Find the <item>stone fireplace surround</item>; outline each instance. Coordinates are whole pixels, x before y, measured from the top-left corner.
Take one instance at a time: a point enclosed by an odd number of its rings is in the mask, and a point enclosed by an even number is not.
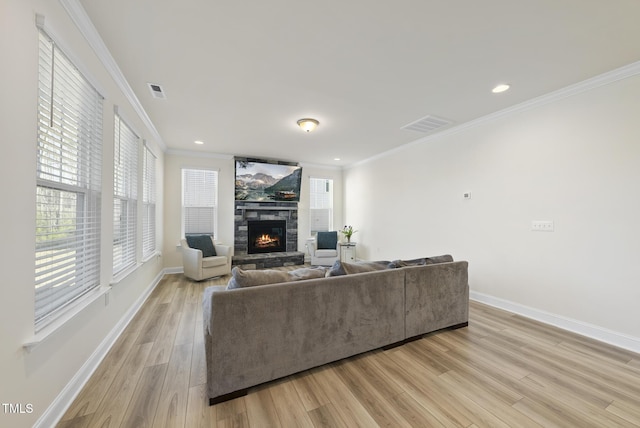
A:
[[[234,220],[234,256],[232,260],[232,265],[247,269],[260,269],[272,267],[295,265],[302,265],[304,261],[304,253],[297,251],[298,239],[298,208],[296,202],[250,202],[236,201]],[[248,220],[284,220],[286,224],[286,252],[248,254]]]

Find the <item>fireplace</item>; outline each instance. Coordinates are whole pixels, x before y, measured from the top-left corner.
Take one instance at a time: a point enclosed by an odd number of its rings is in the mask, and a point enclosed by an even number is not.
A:
[[[286,234],[286,220],[250,220],[247,225],[248,227],[248,254],[279,252],[287,252]]]

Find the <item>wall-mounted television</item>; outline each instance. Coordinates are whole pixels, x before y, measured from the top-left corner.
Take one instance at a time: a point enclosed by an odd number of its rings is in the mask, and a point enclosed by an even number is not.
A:
[[[278,202],[278,201],[299,202],[302,172],[302,167],[288,162],[240,158],[235,158],[235,199],[239,201]]]

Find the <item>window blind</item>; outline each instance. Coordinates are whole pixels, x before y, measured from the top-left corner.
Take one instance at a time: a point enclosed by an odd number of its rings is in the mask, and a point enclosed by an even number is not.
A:
[[[156,171],[155,166],[156,158],[145,144],[143,154],[143,243],[143,257],[147,257],[155,251],[156,247]]]
[[[183,186],[182,211],[182,224],[183,236],[191,234],[210,234],[215,236],[217,221],[217,184],[218,175],[217,171],[201,169],[182,169]]]
[[[100,265],[102,129],[103,98],[42,29],[39,34],[38,128],[37,141],[36,192],[35,304],[35,328],[37,332],[55,319],[68,305],[100,285]]]
[[[113,242],[113,271],[114,275],[136,264],[136,229],[137,225],[138,147],[138,137],[117,113],[115,117],[114,142],[114,219]]]
[[[332,224],[333,180],[329,179],[310,178],[310,223],[311,233],[315,233],[319,231],[328,231],[332,229]]]

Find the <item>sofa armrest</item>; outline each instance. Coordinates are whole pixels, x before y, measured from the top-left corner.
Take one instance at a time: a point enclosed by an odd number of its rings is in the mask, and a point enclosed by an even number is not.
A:
[[[202,262],[203,255],[201,250],[190,248],[186,240],[182,238],[181,243],[181,247],[183,262],[183,267],[185,275],[192,278],[196,278],[200,277]]]
[[[191,264],[196,266],[201,264],[203,255],[201,250],[197,249],[191,248],[185,243],[182,247],[183,261],[187,262],[187,261]]]
[[[315,249],[316,251],[315,244],[315,238],[308,238],[306,241],[305,245],[308,250],[311,257],[315,257]]]
[[[210,286],[205,288],[202,299],[203,309],[203,319],[204,335],[206,336],[211,335],[211,331],[214,327],[212,325],[213,312],[212,303],[212,295],[217,292],[221,292],[226,290],[226,286]]]
[[[220,256],[224,256],[228,258],[229,259],[231,259],[232,254],[232,250],[230,246],[221,244],[214,244],[215,249],[216,251],[216,255]]]
[[[464,261],[417,266],[409,266],[401,268],[405,273],[405,329],[406,339],[444,328],[468,323],[469,313],[468,262]]]

